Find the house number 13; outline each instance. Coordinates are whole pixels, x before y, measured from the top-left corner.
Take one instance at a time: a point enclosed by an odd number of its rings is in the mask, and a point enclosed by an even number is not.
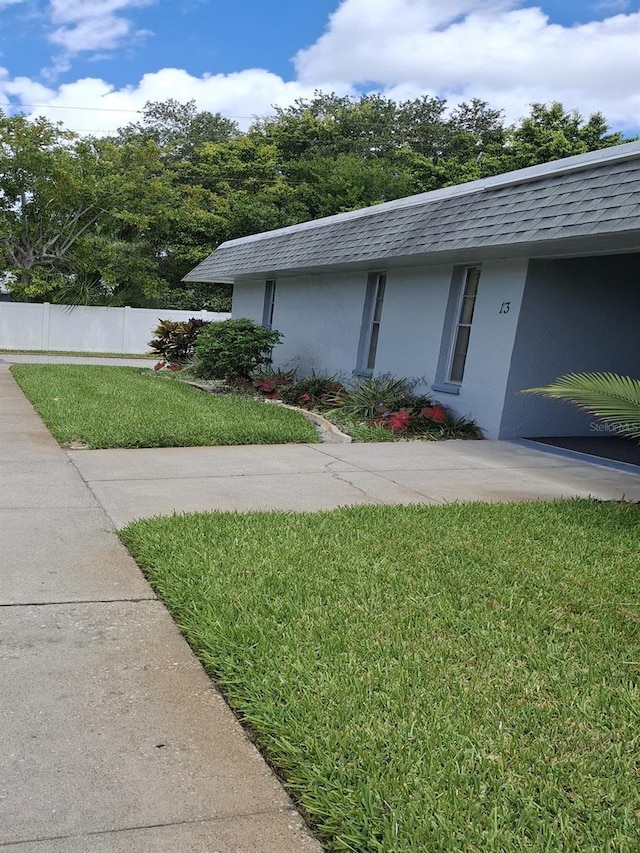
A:
[[[502,302],[500,307],[499,314],[505,314],[509,313],[510,309],[510,301],[506,301],[508,302]]]

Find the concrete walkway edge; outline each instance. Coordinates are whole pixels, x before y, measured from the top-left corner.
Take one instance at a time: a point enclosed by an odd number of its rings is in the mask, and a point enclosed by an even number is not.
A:
[[[318,853],[321,848],[309,834],[283,788],[250,741],[115,534],[109,518],[64,451],[54,441],[6,369],[0,365],[0,555],[0,848],[22,853],[157,853]]]

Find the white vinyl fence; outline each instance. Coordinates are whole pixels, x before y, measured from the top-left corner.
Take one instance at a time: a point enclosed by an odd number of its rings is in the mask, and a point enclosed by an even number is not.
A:
[[[82,352],[104,352],[142,354],[149,351],[148,344],[159,321],[167,319],[184,321],[192,317],[213,321],[222,321],[230,318],[232,314],[203,311],[190,311],[166,309],[113,308],[107,307],[54,305],[49,303],[21,303],[0,301],[0,349],[77,351]]]

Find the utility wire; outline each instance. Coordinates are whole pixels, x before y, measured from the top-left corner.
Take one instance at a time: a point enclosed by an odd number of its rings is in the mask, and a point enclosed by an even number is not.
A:
[[[94,107],[69,106],[50,104],[28,103],[15,104],[9,102],[5,103],[0,103],[0,107],[9,107],[15,109],[19,109],[23,107],[54,109],[85,110],[108,112],[142,113],[141,110],[118,108]]]
[[[68,106],[56,104],[24,103],[17,104],[8,102],[4,103],[0,103],[0,108],[7,107],[14,109],[20,109],[24,107],[50,109],[108,112],[116,112],[138,114],[143,114],[143,110],[119,108],[96,107],[76,106]],[[256,115],[224,115],[221,113],[215,113],[225,118],[236,119],[253,119]]]

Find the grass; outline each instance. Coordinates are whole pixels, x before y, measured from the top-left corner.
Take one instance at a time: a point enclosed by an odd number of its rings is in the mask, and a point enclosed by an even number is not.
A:
[[[299,413],[235,395],[211,395],[158,375],[145,368],[98,366],[20,364],[10,367],[13,375],[56,439],[63,444],[85,445],[90,448],[114,448],[257,444],[274,444],[296,442],[314,442],[318,440],[314,427]]]
[[[281,776],[328,850],[367,853],[490,852],[629,853],[640,850],[640,708],[639,513],[637,507],[579,500],[552,503],[426,507],[366,506],[312,514],[262,513],[211,513],[138,521],[120,534],[205,665]]]

